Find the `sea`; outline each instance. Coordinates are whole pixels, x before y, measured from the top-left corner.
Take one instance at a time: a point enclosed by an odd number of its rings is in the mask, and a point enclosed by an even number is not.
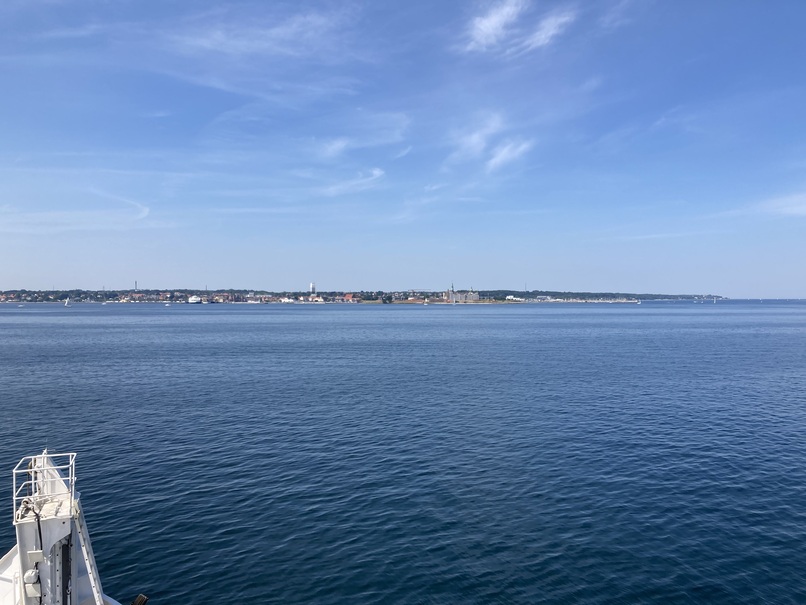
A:
[[[105,592],[126,605],[140,592],[154,605],[275,603],[354,604],[459,604],[806,603],[806,301],[646,301],[642,304],[379,305],[312,305],[0,304],[0,479],[0,551],[13,546],[11,470],[21,457],[47,450],[77,453],[78,485]]]

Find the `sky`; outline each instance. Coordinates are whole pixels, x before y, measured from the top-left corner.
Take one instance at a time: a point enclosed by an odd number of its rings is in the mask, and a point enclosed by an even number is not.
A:
[[[320,290],[493,289],[715,294],[732,297],[806,298],[806,3],[800,0],[770,2],[625,0],[575,1],[501,0],[388,1],[2,0],[0,18],[0,290],[25,289],[177,288],[305,290],[312,280]]]

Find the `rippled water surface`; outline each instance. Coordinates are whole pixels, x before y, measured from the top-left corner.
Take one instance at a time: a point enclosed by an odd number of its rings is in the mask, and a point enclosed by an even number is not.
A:
[[[105,591],[125,603],[143,591],[155,605],[242,603],[806,603],[806,303],[730,302],[716,304],[423,306],[135,305],[0,305],[0,494],[9,493],[0,533],[2,551],[12,545],[11,469],[20,457],[43,449],[77,451],[79,484]]]

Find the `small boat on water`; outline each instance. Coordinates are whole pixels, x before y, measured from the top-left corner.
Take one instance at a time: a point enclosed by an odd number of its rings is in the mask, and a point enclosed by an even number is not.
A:
[[[104,594],[78,493],[75,487],[75,453],[49,454],[46,449],[42,454],[23,458],[13,470],[13,509],[17,544],[0,559],[0,605],[120,605],[120,603]],[[149,598],[140,594],[131,605],[145,605]]]

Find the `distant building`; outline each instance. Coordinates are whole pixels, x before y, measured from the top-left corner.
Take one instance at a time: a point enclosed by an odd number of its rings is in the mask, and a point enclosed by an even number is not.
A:
[[[443,298],[448,302],[464,303],[469,302],[476,302],[480,300],[480,297],[478,292],[471,289],[467,291],[457,291],[452,287],[443,294]]]

